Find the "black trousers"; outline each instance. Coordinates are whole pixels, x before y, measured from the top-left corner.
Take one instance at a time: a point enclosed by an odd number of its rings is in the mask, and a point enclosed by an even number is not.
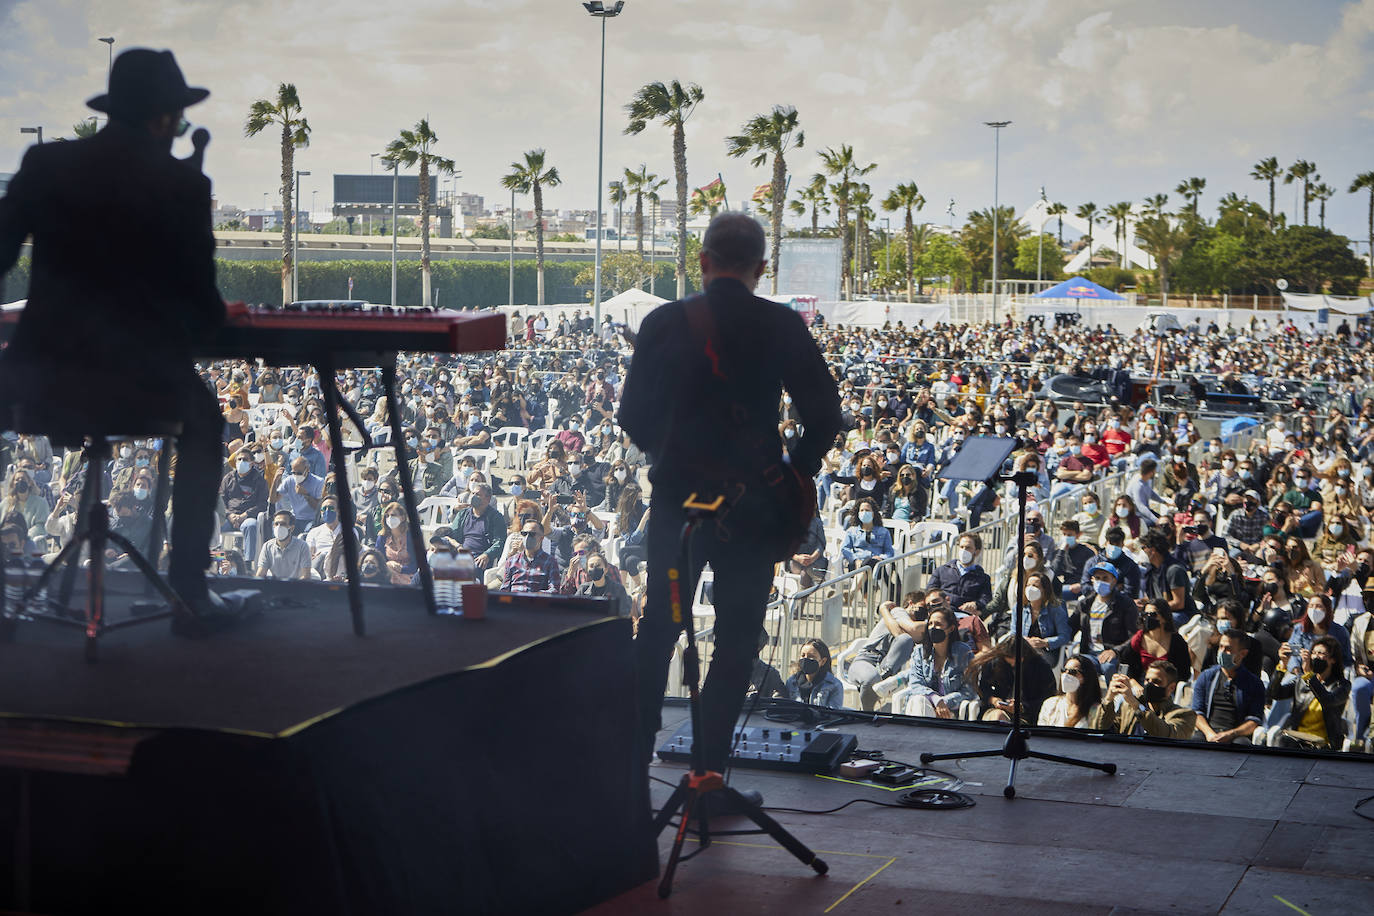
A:
[[[773,559],[755,544],[723,539],[714,522],[703,522],[691,541],[690,566],[683,572],[681,598],[683,615],[690,614],[692,598],[701,569],[709,560],[714,574],[714,646],[701,696],[702,734],[694,737],[702,743],[706,768],[722,772],[727,759],[734,726],[740,712],[758,648],[758,641],[773,575]],[[673,647],[682,628],[672,622],[667,573],[679,560],[681,532],[686,518],[681,506],[686,494],[655,486],[648,532],[648,574],[646,603],[638,631],[636,648],[641,731],[646,765],[653,751],[657,732],[662,727],[661,710]]]
[[[188,364],[185,375],[180,375],[174,389],[182,430],[176,441],[176,471],[173,483],[172,504],[171,553],[168,578],[171,585],[184,599],[193,600],[204,596],[206,590],[205,571],[210,562],[209,546],[215,531],[215,512],[224,463],[222,438],[224,423],[216,397]]]

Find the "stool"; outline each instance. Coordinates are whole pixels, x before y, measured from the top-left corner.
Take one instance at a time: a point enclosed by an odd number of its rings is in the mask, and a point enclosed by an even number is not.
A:
[[[111,457],[110,443],[136,438],[174,438],[181,433],[181,422],[147,417],[98,419],[71,408],[46,404],[15,404],[12,411],[13,428],[22,434],[45,435],[55,446],[81,447],[85,478],[81,492],[75,532],[71,540],[25,592],[21,603],[27,604],[47,587],[49,580],[65,562],[69,571],[56,604],[56,613],[31,613],[21,616],[8,606],[0,610],[0,635],[11,638],[19,620],[44,621],[85,631],[85,653],[88,663],[97,661],[99,637],[105,632],[189,613],[180,598],[143,553],[123,535],[110,530],[107,510],[100,496],[104,462]],[[165,610],[112,622],[106,619],[104,603],[105,550],[109,543],[119,547],[170,607]],[[66,607],[82,545],[89,547],[88,592],[84,613]],[[159,491],[166,489],[167,452],[164,447],[159,463]],[[162,527],[154,519],[154,533]],[[165,501],[159,498],[159,513]]]

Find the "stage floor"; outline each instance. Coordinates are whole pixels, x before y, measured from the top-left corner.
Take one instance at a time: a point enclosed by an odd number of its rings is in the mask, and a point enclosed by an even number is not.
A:
[[[427,615],[417,589],[368,588],[365,595],[366,637],[354,636],[343,586],[230,579],[214,583],[217,589],[256,588],[278,605],[230,630],[200,640],[172,636],[168,619],[107,633],[101,640],[99,662],[84,662],[82,631],[41,622],[22,623],[13,642],[0,641],[0,714],[7,718],[73,719],[153,727],[184,727],[278,735],[361,700],[485,663],[571,629],[606,618],[604,612],[583,610],[565,602],[506,606],[490,599],[486,621]],[[142,597],[139,579],[112,574],[108,590],[112,621],[126,617],[129,601]]]
[[[1016,800],[1002,798],[1009,764],[1002,758],[936,764],[962,777],[978,804],[967,810],[929,811],[856,804],[832,815],[772,814],[829,863],[829,875],[817,877],[766,836],[727,837],[679,868],[673,896],[659,902],[653,881],[587,912],[594,914],[814,913],[1039,914],[1335,914],[1371,912],[1374,880],[1374,825],[1351,812],[1356,801],[1374,793],[1374,766],[1367,761],[1305,758],[1084,740],[1033,738],[1032,749],[1117,764],[1117,775],[1034,761],[1018,763]],[[1001,739],[985,731],[887,724],[837,727],[858,735],[860,749],[882,749],[891,758],[918,763],[920,754],[999,747]],[[732,785],[761,790],[767,806],[826,809],[857,797],[882,800],[896,793],[813,777],[743,769],[734,771]],[[659,762],[651,774],[675,784],[685,766]],[[685,708],[666,708],[664,737],[686,718]],[[655,807],[666,801],[670,788],[658,782],[650,784]],[[659,840],[661,861],[666,861],[672,833],[666,830]],[[721,829],[748,827],[747,820],[720,820]]]

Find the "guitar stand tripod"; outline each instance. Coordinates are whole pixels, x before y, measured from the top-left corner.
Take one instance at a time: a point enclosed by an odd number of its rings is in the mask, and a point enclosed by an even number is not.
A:
[[[747,833],[765,832],[801,861],[821,875],[827,874],[828,865],[778,823],[735,789],[725,784],[723,774],[705,768],[699,697],[700,666],[692,614],[683,610],[682,583],[692,575],[689,560],[690,538],[701,522],[715,517],[726,500],[720,495],[710,502],[700,501],[694,492],[683,504],[687,519],[682,531],[680,552],[674,567],[668,570],[670,608],[673,622],[685,630],[687,646],[683,654],[683,681],[688,690],[693,739],[690,755],[691,767],[654,819],[654,833],[659,835],[676,814],[680,816],[674,841],[658,890],[658,897],[666,898],[671,894],[673,878],[679,863],[689,824],[695,816],[701,849],[711,846],[711,833],[707,809],[710,795],[717,793],[731,804],[732,810],[749,818],[760,830]]]

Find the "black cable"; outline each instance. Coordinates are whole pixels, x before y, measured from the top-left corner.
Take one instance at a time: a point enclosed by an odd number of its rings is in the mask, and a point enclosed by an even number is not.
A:
[[[1362,806],[1374,800],[1374,794],[1361,799],[1353,805],[1352,812],[1358,816],[1366,820],[1374,821],[1374,816],[1367,814],[1360,810]]]

